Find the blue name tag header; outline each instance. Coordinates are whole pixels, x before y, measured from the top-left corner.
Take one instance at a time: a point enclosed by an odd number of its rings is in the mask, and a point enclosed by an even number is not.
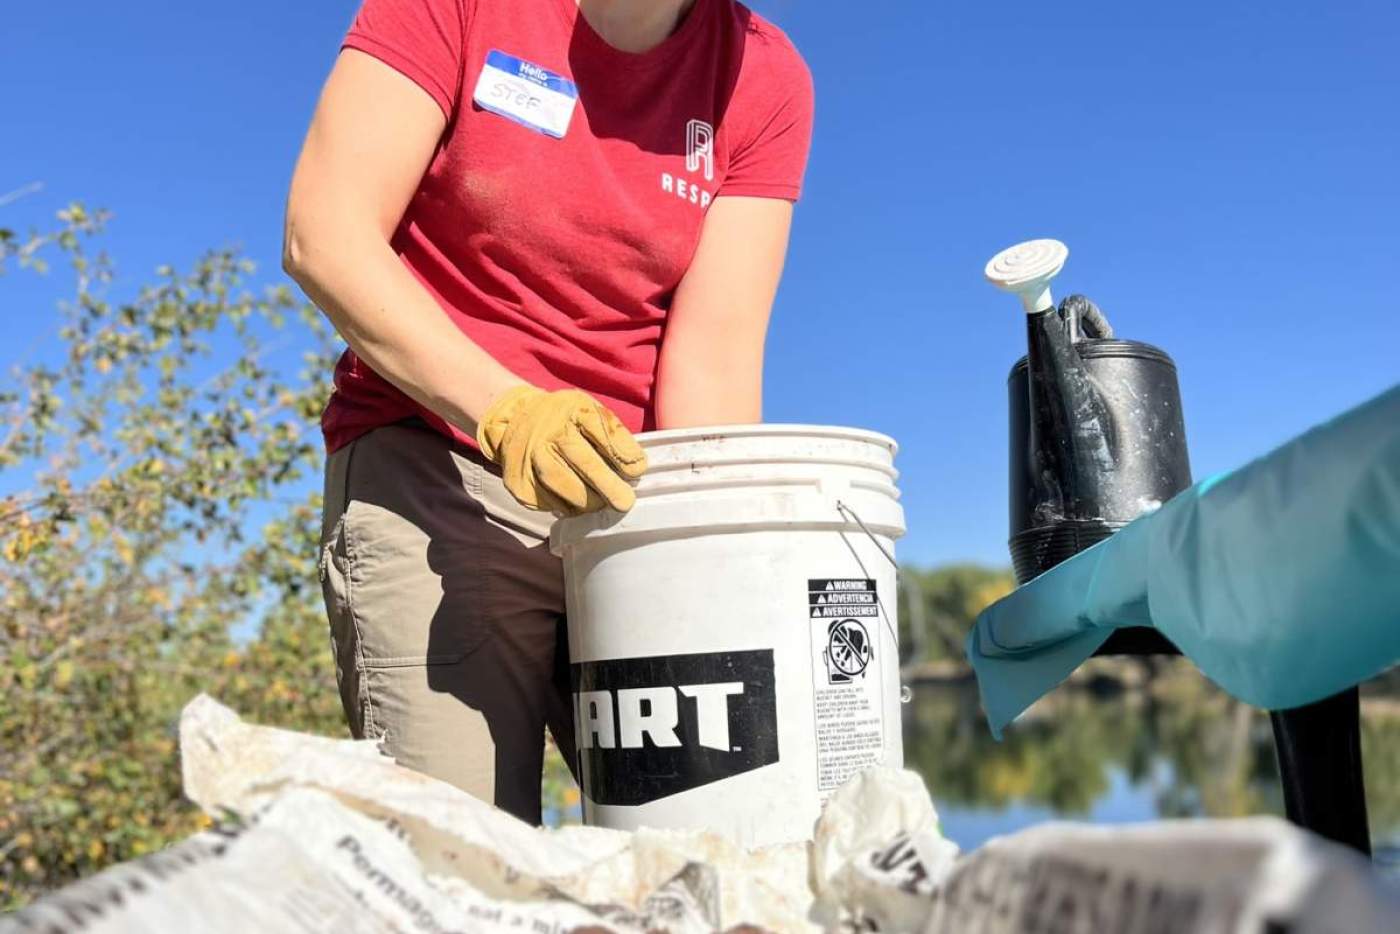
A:
[[[537,85],[563,94],[567,96],[577,98],[578,94],[576,85],[569,79],[542,67],[516,57],[508,55],[498,50],[493,50],[488,53],[486,63],[491,67],[529,81]]]

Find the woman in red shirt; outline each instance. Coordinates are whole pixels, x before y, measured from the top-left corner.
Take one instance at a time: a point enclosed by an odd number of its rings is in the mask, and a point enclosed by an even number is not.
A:
[[[546,544],[553,516],[629,506],[646,460],[632,431],[759,421],[763,344],[810,140],[813,93],[807,68],[784,34],[733,0],[364,0],[322,94],[292,181],[287,211],[284,265],[348,341],[322,423],[328,449],[322,572],[342,699],[354,735],[382,737],[395,758],[537,823],[544,728],[573,761],[562,573]]]

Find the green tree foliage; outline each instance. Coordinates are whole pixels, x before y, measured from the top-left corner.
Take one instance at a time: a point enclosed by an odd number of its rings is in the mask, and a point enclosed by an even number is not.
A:
[[[23,269],[45,272],[50,261],[73,274],[73,298],[61,306],[54,359],[20,365],[0,382],[0,910],[107,865],[160,848],[205,823],[181,797],[175,728],[179,711],[197,692],[207,691],[255,722],[344,737],[319,583],[319,479],[323,454],[317,425],[338,346],[319,313],[283,285],[255,293],[247,285],[253,266],[230,250],[208,253],[185,272],[162,267],[152,282],[118,301],[112,263],[91,248],[107,219],[75,205],[60,214],[56,230],[24,237],[0,227],[0,275]],[[542,792],[555,821],[577,820],[578,793],[561,758],[550,747]],[[3,314],[52,316],[43,309],[4,307]]]
[[[321,317],[283,286],[255,293],[245,285],[253,267],[231,251],[211,252],[187,270],[159,269],[153,282],[117,300],[112,263],[89,248],[107,220],[76,205],[62,212],[55,231],[27,237],[0,229],[0,274],[62,260],[76,287],[60,310],[58,340],[0,381],[0,796],[0,907],[98,868],[157,848],[200,825],[195,810],[181,803],[174,727],[179,708],[196,692],[207,689],[252,719],[307,730],[342,732],[317,578],[319,437],[313,428],[327,393],[334,345]],[[43,309],[5,307],[4,315],[53,318]]]
[[[901,569],[901,588],[899,604],[900,635],[906,661],[965,661],[964,640],[979,612],[1015,588],[1014,578],[1008,569],[971,564],[956,564],[925,570],[906,566]]]

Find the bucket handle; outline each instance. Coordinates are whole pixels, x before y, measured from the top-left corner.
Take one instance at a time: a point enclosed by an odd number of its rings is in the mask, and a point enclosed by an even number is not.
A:
[[[835,503],[838,513],[853,520],[891,565],[894,569],[897,581],[901,574],[899,566],[893,555],[878,539],[854,509],[838,498]],[[892,638],[892,644],[898,647],[899,639],[890,617],[877,590],[876,600],[881,616]],[[852,549],[853,556],[864,574],[870,576],[859,555]],[[910,695],[907,685],[901,685],[901,702],[906,703]]]
[[[899,565],[894,557],[877,538],[856,512],[849,506],[839,499],[836,502],[836,508],[843,516],[847,516],[855,522],[896,571],[899,572]]]

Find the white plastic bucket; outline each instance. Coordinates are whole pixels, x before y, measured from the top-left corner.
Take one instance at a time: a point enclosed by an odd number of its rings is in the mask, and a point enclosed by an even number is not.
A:
[[[641,434],[650,465],[632,512],[607,512],[559,521],[552,532],[552,548],[564,561],[584,822],[631,831],[640,827],[713,829],[746,846],[809,839],[824,799],[849,776],[872,765],[902,766],[902,752],[893,541],[904,533],[892,439],[870,431],[808,426],[757,425]]]

